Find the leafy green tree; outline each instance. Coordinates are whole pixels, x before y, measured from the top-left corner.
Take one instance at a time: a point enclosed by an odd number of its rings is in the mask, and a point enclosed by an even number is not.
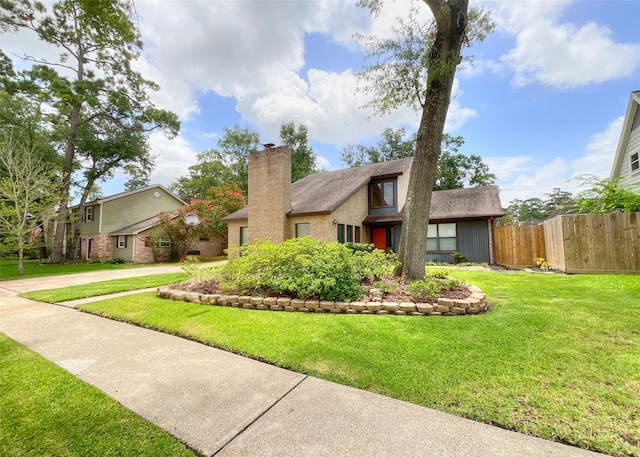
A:
[[[218,141],[218,150],[212,151],[213,158],[226,166],[231,172],[233,177],[232,180],[246,193],[248,189],[248,158],[249,154],[260,149],[260,140],[258,132],[252,131],[245,127],[237,125],[230,129],[226,127],[223,130],[223,134]]]
[[[475,155],[453,154],[446,150],[443,150],[438,161],[438,169],[433,190],[441,190],[462,188],[466,185],[473,186],[489,185],[495,183],[496,179],[495,175],[489,172],[488,166],[482,162],[482,157]]]
[[[5,133],[0,144],[0,231],[4,233],[5,243],[14,248],[18,251],[18,275],[24,274],[24,267],[23,262],[24,252],[34,234],[34,229],[41,229],[49,215],[53,211],[56,198],[55,174],[50,168],[48,163],[41,158],[34,150],[13,139],[10,134]]]
[[[319,171],[316,166],[316,155],[312,148],[308,145],[308,129],[304,124],[300,124],[297,128],[293,122],[281,124],[280,133],[280,137],[282,144],[288,147],[291,151],[291,161],[292,165],[291,178],[292,182],[296,182],[308,175],[316,173]]]
[[[603,180],[591,181],[591,187],[577,194],[575,200],[575,206],[578,212],[595,213],[630,212],[640,212],[640,194],[637,188],[619,187],[619,180],[601,179]]]
[[[361,166],[370,163],[376,163],[399,159],[414,156],[416,136],[407,134],[404,128],[400,128],[396,130],[389,128],[385,128],[382,133],[378,141],[376,146],[353,145],[349,144],[341,153],[341,161],[349,167]]]
[[[204,151],[197,155],[197,164],[189,167],[189,175],[180,177],[169,186],[171,190],[184,199],[190,197],[205,198],[209,188],[218,186],[230,182],[235,182],[245,195],[248,190],[248,158],[249,154],[261,148],[258,132],[237,125],[230,129],[225,127],[217,144],[218,148]],[[292,152],[292,182],[319,171],[315,165],[316,155],[308,143],[308,128],[301,123],[296,129],[294,122],[281,124],[280,135],[283,144],[290,148]]]
[[[549,209],[545,201],[540,198],[529,198],[531,199],[524,200],[516,199],[511,201],[509,205],[506,209],[507,214],[511,217],[513,222],[540,221],[547,219],[550,213]]]
[[[390,39],[371,36],[359,36],[360,41],[365,43],[368,49],[367,57],[374,59],[375,63],[367,66],[359,76],[361,82],[368,83],[361,89],[374,96],[368,106],[380,113],[385,113],[404,105],[409,105],[421,110],[421,119],[417,134],[416,149],[412,165],[400,241],[399,258],[402,263],[400,274],[404,280],[421,279],[425,274],[425,256],[431,196],[435,182],[444,126],[457,66],[462,62],[461,49],[485,38],[495,27],[487,12],[477,8],[468,10],[468,0],[424,0],[435,18],[429,24],[422,24],[417,21],[418,11],[414,6],[408,20],[399,20],[397,25],[392,28],[393,35]],[[360,0],[359,4],[366,6],[375,14],[381,9],[382,0]]]
[[[120,129],[142,132],[160,129],[170,137],[176,135],[180,127],[176,114],[156,108],[149,100],[149,91],[158,89],[158,85],[144,78],[130,66],[137,57],[142,45],[138,30],[134,21],[135,10],[133,2],[128,0],[57,0],[48,11],[42,3],[29,0],[0,1],[0,25],[4,31],[32,31],[39,39],[59,49],[60,53],[57,62],[25,55],[24,60],[32,62],[32,67],[23,73],[23,81],[29,81],[38,86],[37,97],[55,109],[50,119],[52,127],[64,140],[62,146],[64,151],[58,220],[62,222],[67,218],[74,168],[77,164],[78,137],[85,126],[93,126],[96,122],[109,123]],[[62,261],[65,223],[58,223],[51,261],[57,263]]]
[[[175,193],[183,199],[192,198],[204,198],[209,188],[213,186],[219,186],[225,183],[233,181],[234,177],[232,171],[218,159],[218,152],[214,150],[207,150],[197,154],[197,163],[189,168],[189,174],[186,176],[181,176],[169,186],[170,190]]]
[[[246,198],[237,184],[230,182],[220,186],[207,188],[206,198],[198,199],[192,199],[189,204],[179,209],[177,214],[165,213],[160,216],[160,236],[170,238],[170,261],[177,261],[187,253],[200,238],[210,238],[214,237],[221,238],[226,242],[227,236],[226,224],[220,221],[223,217],[246,206]],[[191,227],[184,221],[187,214],[196,214],[201,222],[197,225]]]
[[[467,156],[457,152],[464,143],[464,138],[460,136],[453,137],[446,133],[442,135],[441,153],[438,163],[436,178],[433,190],[463,188],[466,184],[472,186],[493,184],[496,179],[480,156],[474,155]],[[404,158],[413,156],[415,150],[416,134],[408,136],[403,128],[396,130],[385,128],[376,146],[349,145],[341,152],[341,160],[350,167],[360,166],[369,163],[376,163]]]
[[[518,199],[512,200],[508,206],[504,208],[505,214],[501,219],[500,224],[505,225],[522,222],[541,221],[548,219],[554,211],[562,209],[574,210],[575,206],[574,195],[570,192],[561,190],[560,188],[554,188],[552,192],[545,194],[546,198],[542,199],[537,197],[524,200]]]
[[[99,130],[95,129],[97,123],[81,125],[76,142],[77,151],[76,155],[84,165],[81,172],[82,177],[81,194],[77,214],[84,215],[87,202],[92,191],[97,184],[113,177],[116,170],[124,168],[133,169],[137,180],[148,181],[149,174],[153,169],[153,159],[150,154],[145,135],[140,131],[116,128],[110,123],[105,123],[104,128]],[[82,216],[71,220],[72,232],[70,255],[71,260],[77,260],[78,249],[81,232]]]

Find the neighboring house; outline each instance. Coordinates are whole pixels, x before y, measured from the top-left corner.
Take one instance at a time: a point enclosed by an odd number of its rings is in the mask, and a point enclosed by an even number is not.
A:
[[[168,251],[168,239],[159,239],[159,249],[151,246],[151,241],[157,233],[158,216],[163,213],[172,213],[187,204],[160,184],[124,192],[111,196],[97,199],[86,204],[81,230],[80,245],[80,260],[121,258],[128,262],[147,263],[164,260]],[[217,255],[222,248],[212,243],[200,243],[194,249],[200,250],[203,255]]]
[[[619,185],[622,187],[635,187],[637,190],[640,186],[640,90],[631,93],[613,165],[610,176],[612,180],[619,179]]]
[[[398,251],[404,206],[406,199],[412,158],[403,159],[341,170],[313,174],[291,184],[291,153],[286,147],[280,146],[249,155],[249,185],[248,206],[223,218],[228,225],[228,246],[245,244],[256,239],[267,238],[277,243],[290,238],[309,235],[314,238],[329,241],[373,243],[377,248]],[[498,189],[495,185],[433,192],[426,259],[453,262],[452,252],[462,252],[473,262],[494,263],[493,235],[495,219],[503,215]]]

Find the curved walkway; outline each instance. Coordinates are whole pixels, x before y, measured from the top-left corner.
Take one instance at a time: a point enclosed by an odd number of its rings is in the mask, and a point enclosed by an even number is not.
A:
[[[0,282],[0,331],[103,391],[131,410],[163,428],[204,456],[495,456],[594,456],[599,454],[512,432],[379,395],[329,382],[290,371],[173,336],[84,313],[71,308],[35,302],[16,296],[21,292],[123,277],[164,272],[155,267],[144,273],[145,268],[81,274],[70,276]]]

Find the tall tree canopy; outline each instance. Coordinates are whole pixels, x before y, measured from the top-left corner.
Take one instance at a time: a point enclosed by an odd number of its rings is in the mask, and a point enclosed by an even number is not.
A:
[[[31,238],[39,233],[49,213],[53,211],[56,198],[55,191],[55,174],[50,168],[48,163],[31,147],[5,132],[0,139],[0,231],[3,235],[3,242],[7,247],[16,249],[18,253],[18,274],[24,274],[23,261],[23,253]],[[38,228],[38,233],[33,232]]]
[[[132,20],[136,12],[132,0],[57,0],[48,11],[42,3],[29,0],[0,1],[0,25],[4,31],[28,30],[32,32],[41,40],[59,49],[59,58],[55,61],[24,55],[25,60],[32,62],[32,67],[21,74],[22,79],[32,81],[38,88],[37,97],[52,106],[51,125],[64,139],[62,145],[64,156],[60,189],[59,221],[66,222],[74,168],[77,164],[78,141],[81,134],[85,135],[93,128],[97,135],[106,123],[117,129],[144,132],[160,129],[170,137],[176,135],[179,129],[179,122],[175,114],[155,107],[149,99],[149,91],[157,90],[158,86],[131,68],[131,64],[137,57],[142,44],[136,24]],[[65,224],[59,222],[51,260],[56,263],[62,260]]]
[[[460,136],[453,137],[445,133],[442,137],[441,151],[433,190],[440,190],[462,188],[466,185],[471,186],[494,184],[496,177],[489,170],[488,166],[482,162],[481,156],[473,155],[468,156],[457,152],[464,143],[464,138]],[[415,151],[416,135],[407,135],[403,128],[396,130],[385,128],[376,146],[354,145],[348,145],[341,153],[341,160],[350,167],[359,166],[370,163],[376,163],[413,156]]]
[[[291,178],[293,183],[309,175],[319,171],[316,166],[316,155],[312,148],[308,145],[308,129],[304,124],[300,124],[297,128],[293,122],[281,124],[280,133],[280,137],[282,145],[287,146],[291,151],[291,161],[292,165]]]
[[[431,195],[434,186],[444,127],[456,70],[462,60],[461,49],[484,39],[494,26],[487,13],[480,9],[468,10],[468,0],[424,0],[435,18],[427,24],[420,24],[417,18],[418,10],[414,6],[408,19],[399,21],[392,29],[393,35],[390,39],[371,36],[356,36],[368,49],[367,57],[374,60],[359,76],[363,91],[373,96],[367,105],[382,114],[407,104],[421,111],[421,120],[418,129],[401,234],[399,258],[402,263],[400,274],[404,280],[418,279],[425,276],[426,247]],[[382,0],[360,0],[359,4],[366,6],[375,14],[382,6]]]
[[[172,191],[184,199],[191,197],[200,198],[205,198],[209,188],[219,186],[229,182],[235,182],[246,196],[248,189],[248,154],[262,148],[259,137],[259,133],[235,124],[233,128],[224,128],[223,133],[217,143],[218,148],[204,151],[198,154],[196,165],[189,167],[189,174],[178,178],[169,186]],[[306,126],[301,124],[296,128],[294,122],[282,124],[280,130],[281,143],[289,147],[292,152],[292,182],[319,171],[315,163],[316,155],[308,143],[308,131]]]

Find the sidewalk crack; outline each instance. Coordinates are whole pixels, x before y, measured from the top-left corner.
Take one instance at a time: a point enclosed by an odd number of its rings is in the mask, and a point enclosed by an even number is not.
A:
[[[266,409],[245,426],[237,433],[220,446],[211,456],[211,457],[215,456],[223,450],[232,442],[240,436],[250,427],[261,418],[265,415],[281,401],[286,397],[294,390],[303,382],[308,378],[308,375],[304,375],[304,377],[281,396]]]

